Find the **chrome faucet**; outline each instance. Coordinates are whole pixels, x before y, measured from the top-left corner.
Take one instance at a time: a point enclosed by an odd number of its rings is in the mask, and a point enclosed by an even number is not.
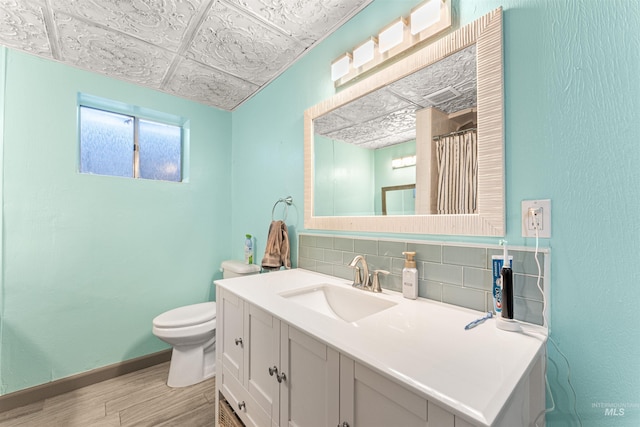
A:
[[[367,263],[365,259],[362,255],[356,255],[349,265],[351,267],[355,269],[354,274],[354,280],[353,287],[361,287],[365,289],[369,288],[370,284],[369,270]],[[361,262],[362,269],[356,265]]]
[[[354,281],[352,286],[377,293],[382,292],[381,286],[380,285],[379,274],[388,275],[390,272],[383,270],[375,270],[373,273],[373,277],[370,276],[368,264],[362,255],[356,255],[349,265],[350,267],[354,268]],[[357,266],[360,262],[361,267]]]

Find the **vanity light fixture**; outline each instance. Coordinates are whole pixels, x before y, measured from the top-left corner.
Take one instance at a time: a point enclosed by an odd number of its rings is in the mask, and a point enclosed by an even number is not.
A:
[[[407,27],[405,19],[401,17],[383,29],[378,35],[379,45],[379,52],[384,53],[397,46],[403,43],[405,39],[405,31]]]
[[[411,30],[411,34],[415,35],[437,23],[440,19],[440,3],[444,2],[441,0],[427,0],[426,2],[413,9],[410,16]]]
[[[420,5],[412,9],[410,17],[411,35],[413,43],[416,44],[428,39],[441,32],[445,29],[450,27],[452,22],[451,9],[451,0],[427,0]]]
[[[375,49],[377,46],[377,39],[374,37],[370,37],[367,41],[359,45],[353,52],[353,66],[356,70],[361,67],[367,63],[373,60],[375,55]]]
[[[351,56],[349,53],[345,53],[345,54],[333,61],[331,65],[331,77],[334,82],[339,79],[348,74],[350,69],[351,61]]]
[[[375,69],[392,58],[400,58],[400,54],[407,53],[411,49],[417,48],[427,40],[451,26],[451,0],[427,0],[411,10],[410,16],[397,18],[379,32],[377,37],[373,36],[357,46],[352,53],[353,62],[349,63],[344,54],[331,63],[331,72],[335,87],[339,87]]]
[[[397,158],[392,160],[392,169],[397,169],[416,165],[416,159],[417,159],[416,155],[411,155],[413,156],[406,156],[401,158]]]

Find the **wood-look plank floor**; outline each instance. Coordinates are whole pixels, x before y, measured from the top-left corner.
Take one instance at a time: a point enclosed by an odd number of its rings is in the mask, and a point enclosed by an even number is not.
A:
[[[184,388],[171,388],[166,385],[169,366],[169,361],[155,366],[112,379],[22,407],[0,413],[0,427],[51,427],[64,427],[161,426],[165,427],[174,426],[202,427],[215,425],[215,378]]]

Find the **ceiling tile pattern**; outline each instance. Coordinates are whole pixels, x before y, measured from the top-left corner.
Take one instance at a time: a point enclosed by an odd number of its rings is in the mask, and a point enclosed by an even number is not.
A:
[[[25,2],[21,0],[2,0],[0,7],[2,14],[0,24],[0,43],[12,48],[20,49],[39,56],[52,57],[51,47],[47,32],[44,15],[44,10],[42,6],[37,3]]]
[[[118,0],[50,0],[52,6],[55,11],[60,11],[135,37],[147,42],[167,49],[176,53],[182,42],[184,34],[202,6],[204,0],[176,0],[144,1]]]
[[[122,33],[110,31],[101,27],[92,26],[84,21],[62,13],[56,12],[55,16],[61,51],[61,59],[81,68],[159,89],[164,76],[164,72],[170,65],[175,55],[159,47],[151,45]]]
[[[221,2],[216,2],[208,13],[187,53],[188,56],[205,64],[217,68],[256,84],[261,85],[267,82],[282,69],[287,65],[291,58],[297,58],[304,50],[304,46],[282,33],[252,18]]]
[[[309,49],[345,22],[373,0],[0,0],[0,44],[66,63],[70,65],[149,87],[227,110],[234,109],[279,75]]]
[[[173,73],[173,78],[169,79],[164,88],[167,92],[206,104],[210,104],[212,98],[217,100],[217,107],[230,111],[260,88],[259,86],[191,60],[187,59],[181,59]]]
[[[343,17],[352,15],[352,11],[367,2],[355,0],[327,0],[319,1],[297,0],[228,0],[246,9],[282,30],[304,44],[309,45],[324,36],[327,28],[331,28],[335,22],[340,22]]]

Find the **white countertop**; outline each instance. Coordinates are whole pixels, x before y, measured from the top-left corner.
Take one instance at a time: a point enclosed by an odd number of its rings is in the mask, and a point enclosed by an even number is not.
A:
[[[282,292],[324,283],[351,286],[346,280],[302,269],[293,269],[250,276],[215,281],[216,285],[263,309],[278,318],[401,384],[451,412],[462,414],[474,423],[489,426],[493,424],[521,379],[527,375],[545,345],[546,329],[532,325],[524,329],[529,333],[504,331],[496,327],[494,318],[469,330],[463,327],[486,313],[423,299],[411,300],[403,298],[400,293],[384,290],[378,297],[393,300],[397,305],[353,323],[331,318],[304,307],[279,295]]]

